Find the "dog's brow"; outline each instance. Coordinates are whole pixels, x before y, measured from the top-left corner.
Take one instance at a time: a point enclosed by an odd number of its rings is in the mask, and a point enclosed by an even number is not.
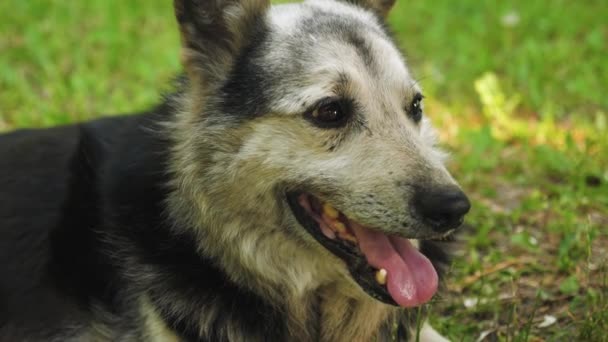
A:
[[[349,77],[347,73],[342,71],[343,72],[339,72],[337,77],[335,81],[334,90],[337,94],[345,94],[350,85],[352,81],[350,77]]]
[[[412,80],[411,78],[406,86],[410,92],[414,94],[416,93],[420,93],[420,84],[419,80],[412,78]]]

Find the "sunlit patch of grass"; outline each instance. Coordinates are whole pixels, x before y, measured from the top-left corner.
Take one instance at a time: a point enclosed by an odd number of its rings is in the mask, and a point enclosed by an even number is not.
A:
[[[595,281],[602,273],[597,269],[608,262],[608,249],[602,246],[608,239],[608,233],[603,229],[608,223],[608,143],[605,126],[595,124],[591,121],[574,123],[548,115],[531,117],[518,114],[509,103],[511,97],[501,88],[499,78],[487,73],[476,84],[482,107],[477,111],[465,112],[461,119],[455,119],[444,104],[432,101],[427,107],[441,127],[449,127],[441,136],[453,152],[452,169],[472,198],[475,206],[469,217],[473,229],[465,233],[465,248],[456,260],[449,294],[434,310],[433,321],[455,340],[472,340],[482,335],[512,341],[520,341],[549,338],[558,339],[577,335],[601,340],[596,332],[605,327],[605,317],[601,310],[606,306],[597,298],[605,298],[608,288],[605,283]],[[539,327],[545,314],[556,318],[556,323],[547,327]]]
[[[599,3],[573,3],[563,0],[548,3],[519,0],[500,2],[493,2],[436,0],[432,2],[424,1],[397,1],[397,5],[391,15],[391,22],[408,57],[429,92],[453,106],[466,106],[477,101],[474,86],[474,81],[489,71],[494,72],[504,83],[505,90],[511,94],[519,93],[521,97],[520,110],[529,113],[547,112],[547,107],[551,109],[557,117],[563,118],[571,115],[588,116],[608,107],[608,99],[603,93],[602,80],[608,79],[608,69],[603,66],[608,52],[605,44],[607,31],[604,18],[608,17],[608,6],[603,6]]]

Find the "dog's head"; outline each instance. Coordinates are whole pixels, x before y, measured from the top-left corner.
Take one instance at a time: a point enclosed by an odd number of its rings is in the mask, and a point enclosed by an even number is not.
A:
[[[238,253],[256,250],[257,255],[270,254],[288,267],[299,250],[336,265],[370,295],[382,301],[407,307],[418,305],[429,300],[437,289],[437,274],[430,262],[417,248],[418,240],[442,238],[458,227],[469,209],[469,202],[444,166],[442,153],[436,149],[434,132],[423,112],[423,94],[382,23],[394,1],[387,0],[315,1],[272,7],[264,0],[176,0],[175,5],[184,47],[182,56],[188,77],[188,93],[184,95],[184,115],[176,130],[178,155],[174,166],[181,175],[181,195],[197,202],[204,221],[225,240],[242,239]],[[262,241],[272,235],[277,251],[267,251]],[[290,249],[288,255],[281,255],[281,243]]]

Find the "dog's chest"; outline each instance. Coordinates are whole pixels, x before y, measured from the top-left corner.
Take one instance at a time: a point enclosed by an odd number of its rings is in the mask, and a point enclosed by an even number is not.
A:
[[[331,287],[318,292],[309,303],[309,309],[305,319],[306,323],[294,322],[296,326],[305,327],[305,331],[297,329],[288,329],[297,335],[303,334],[304,340],[331,341],[390,341],[392,322],[395,316],[396,310],[370,298],[345,295],[338,287]]]

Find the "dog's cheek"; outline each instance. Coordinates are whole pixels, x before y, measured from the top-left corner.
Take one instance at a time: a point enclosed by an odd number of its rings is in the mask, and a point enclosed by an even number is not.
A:
[[[336,155],[328,152],[323,143],[331,138],[329,134],[311,128],[304,122],[300,122],[294,118],[274,118],[259,119],[249,125],[251,129],[244,141],[238,153],[237,158],[241,165],[248,165],[248,169],[254,166],[276,176],[273,180],[294,181],[322,176],[323,170],[339,170],[345,165]]]

